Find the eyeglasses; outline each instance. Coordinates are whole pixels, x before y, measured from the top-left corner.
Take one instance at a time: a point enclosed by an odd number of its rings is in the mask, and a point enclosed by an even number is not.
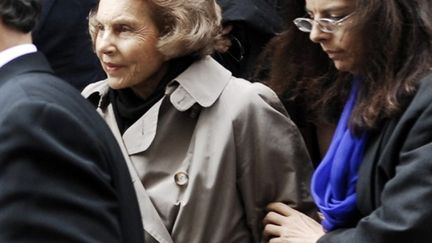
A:
[[[320,30],[326,33],[335,33],[343,23],[353,15],[353,13],[350,14],[338,20],[336,20],[328,18],[321,18],[316,20],[308,18],[297,18],[293,21],[294,23],[300,31],[305,32],[311,32],[313,27],[314,22],[318,23],[318,26]]]

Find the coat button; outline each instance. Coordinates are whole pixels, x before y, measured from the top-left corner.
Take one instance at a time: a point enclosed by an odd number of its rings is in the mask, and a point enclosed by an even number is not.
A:
[[[188,176],[189,175],[185,172],[182,171],[178,172],[177,172],[174,177],[175,181],[176,184],[180,186],[183,186],[187,184],[189,179]]]

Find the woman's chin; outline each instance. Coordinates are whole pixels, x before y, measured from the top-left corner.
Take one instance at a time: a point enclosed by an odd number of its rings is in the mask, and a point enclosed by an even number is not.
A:
[[[115,89],[116,90],[126,88],[128,87],[126,83],[121,80],[117,78],[112,77],[108,77],[107,82],[108,80],[108,85],[111,89]]]
[[[346,62],[338,61],[334,61],[334,66],[335,64],[336,69],[342,72],[348,72],[353,73],[355,69],[354,69],[352,65],[351,65]]]

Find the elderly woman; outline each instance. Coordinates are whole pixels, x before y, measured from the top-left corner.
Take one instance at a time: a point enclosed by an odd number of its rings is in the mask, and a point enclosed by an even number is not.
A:
[[[269,238],[269,242],[298,243],[358,243],[404,243],[409,242],[432,243],[432,203],[432,94],[432,0],[396,0],[392,1],[372,0],[303,0],[304,7],[292,24],[292,28],[297,27],[297,31],[292,31],[292,38],[308,36],[311,41],[321,48],[322,52],[303,52],[303,58],[311,63],[305,71],[316,74],[327,61],[319,62],[321,53],[325,53],[334,66],[337,70],[334,81],[321,93],[326,100],[339,100],[342,96],[333,93],[347,93],[331,143],[325,155],[313,175],[311,190],[317,206],[324,216],[320,225],[283,203],[273,203],[268,206],[269,212],[265,218],[265,233]],[[286,44],[288,50],[304,44],[294,41]],[[305,85],[306,74],[301,69],[296,77],[303,77],[304,89],[312,87]]]
[[[220,9],[213,0],[101,0],[90,20],[95,49],[108,78],[87,87],[83,93],[97,108],[112,130],[122,148],[130,170],[140,205],[147,242],[173,242],[180,243],[207,242],[239,243],[261,242],[263,226],[262,222],[267,204],[272,201],[282,201],[297,209],[304,211],[310,209],[311,203],[308,187],[312,167],[301,136],[275,94],[265,86],[238,79],[208,56],[212,51],[220,29]]]

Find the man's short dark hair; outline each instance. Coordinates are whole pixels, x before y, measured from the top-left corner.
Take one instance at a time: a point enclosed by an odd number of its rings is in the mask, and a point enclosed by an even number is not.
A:
[[[38,19],[39,15],[41,9],[39,0],[0,0],[0,18],[5,25],[11,28],[15,29],[24,33],[30,32],[34,27]]]

